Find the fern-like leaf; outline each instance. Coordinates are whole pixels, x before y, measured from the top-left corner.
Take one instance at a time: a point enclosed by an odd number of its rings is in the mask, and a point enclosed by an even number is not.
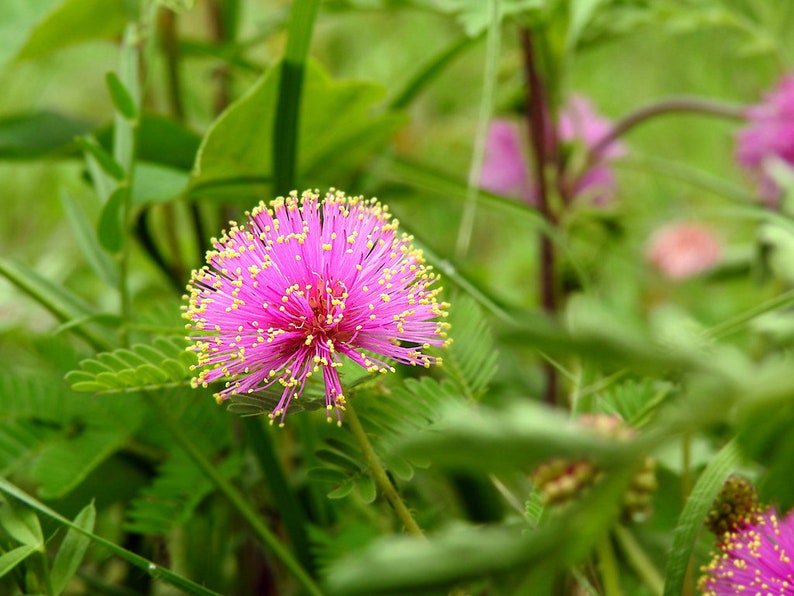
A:
[[[498,354],[495,349],[490,329],[477,303],[467,296],[460,296],[450,310],[449,319],[453,341],[449,348],[443,355],[443,371],[455,384],[463,395],[469,399],[478,399],[485,390],[495,374],[497,366]]]
[[[143,418],[144,410],[143,405],[131,398],[122,404],[98,400],[72,393],[56,379],[32,378],[12,374],[0,380],[0,474],[7,476],[25,466],[36,483],[43,498],[58,498],[64,496],[83,481],[94,469],[118,450],[138,427]]]
[[[131,532],[161,535],[165,535],[189,519],[194,510],[213,489],[213,484],[183,451],[176,450],[168,460],[159,467],[157,477],[152,484],[145,488],[132,503],[125,528]],[[243,461],[238,457],[230,457],[223,461],[218,467],[223,475],[229,477],[239,472]]]
[[[192,374],[190,369],[196,362],[195,354],[186,350],[186,344],[183,339],[159,337],[155,339],[152,345],[140,344],[128,349],[123,348],[110,352],[102,353],[93,358],[80,362],[80,370],[72,371],[66,375],[66,380],[74,391],[87,392],[98,394],[128,392],[149,391],[188,385]]]

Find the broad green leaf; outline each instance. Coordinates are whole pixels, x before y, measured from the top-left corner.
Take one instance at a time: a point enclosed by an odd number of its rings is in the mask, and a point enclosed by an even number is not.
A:
[[[101,245],[107,250],[113,253],[118,252],[122,249],[124,242],[123,214],[128,192],[128,186],[122,185],[117,188],[110,196],[102,211],[98,225],[98,238]]]
[[[30,59],[39,58],[59,49],[75,44],[98,39],[108,39],[120,34],[129,17],[128,8],[132,3],[125,0],[63,0],[36,25],[18,55],[19,59]]]
[[[112,100],[118,112],[128,120],[136,119],[137,113],[137,107],[132,97],[115,72],[109,71],[106,75],[106,84]]]
[[[573,51],[586,26],[590,20],[594,12],[596,11],[603,0],[579,0],[570,4],[570,13],[569,24],[566,39],[566,50],[569,52]]]
[[[138,162],[135,167],[131,201],[132,206],[139,206],[151,204],[168,202],[180,197],[187,187],[189,180],[189,174],[185,171],[150,163]]]
[[[90,538],[74,529],[69,529],[55,557],[51,572],[51,580],[54,593],[59,594],[65,590],[70,580],[77,570],[90,543]],[[96,514],[94,504],[90,503],[78,513],[73,523],[78,527],[88,532],[93,532]]]
[[[357,164],[387,143],[404,118],[396,113],[370,114],[372,106],[383,94],[382,87],[369,83],[332,81],[318,64],[311,62],[306,67],[299,123],[300,127],[298,168],[299,176],[321,177],[335,172],[337,180],[339,168]],[[261,183],[269,181],[272,175],[272,135],[278,85],[278,68],[276,64],[247,93],[216,120],[203,140],[193,174],[192,188],[250,182]]]
[[[71,118],[60,113],[48,111],[38,111],[21,114],[14,114],[0,118],[0,159],[31,159],[54,153],[65,153],[70,150],[74,150],[74,138],[89,132],[95,126],[85,121]]]
[[[4,69],[6,65],[18,52],[21,47],[25,44],[30,33],[36,25],[59,0],[3,0],[0,4],[0,38],[3,42],[0,46],[0,70]]]
[[[0,556],[0,578],[1,578],[16,567],[20,563],[33,553],[37,551],[37,546],[28,544],[15,548]]]
[[[543,461],[556,456],[578,457],[584,456],[594,460],[625,460],[635,448],[600,437],[576,424],[563,414],[535,402],[516,403],[502,410],[482,408],[475,410],[468,406],[449,407],[438,422],[426,431],[404,436],[398,441],[398,452],[411,456],[422,456],[434,463],[451,469],[513,472],[517,470],[530,471]]]
[[[665,574],[665,596],[677,596],[684,593],[684,583],[690,558],[697,536],[701,530],[708,511],[727,477],[733,472],[739,462],[739,454],[735,442],[730,442],[724,446],[702,473],[688,498],[674,531],[672,544]]]
[[[40,547],[44,544],[44,540],[41,527],[38,518],[33,510],[23,505],[8,500],[4,500],[0,502],[0,526],[14,539],[20,543],[26,545],[31,545],[35,547]]]
[[[116,286],[118,274],[112,260],[99,243],[95,229],[81,208],[68,191],[63,190],[61,194],[61,203],[67,216],[84,257],[95,273],[110,286]]]

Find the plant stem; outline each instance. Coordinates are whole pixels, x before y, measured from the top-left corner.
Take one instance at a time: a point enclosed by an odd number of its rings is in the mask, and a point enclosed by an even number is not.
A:
[[[465,258],[470,246],[476,216],[477,200],[479,192],[481,170],[483,166],[489,122],[493,109],[496,74],[500,42],[499,0],[490,0],[490,21],[486,41],[486,52],[483,87],[480,103],[478,122],[467,184],[466,197],[457,236],[455,255],[458,260]]]
[[[682,97],[671,97],[648,104],[630,113],[616,123],[612,130],[595,144],[590,151],[588,166],[592,165],[600,159],[603,153],[610,144],[636,126],[659,115],[674,113],[698,113],[723,118],[739,120],[745,119],[745,110],[743,106],[696,97],[680,96]]]
[[[605,596],[622,596],[623,593],[620,584],[619,577],[619,571],[610,535],[606,534],[597,545],[597,552],[599,568],[603,583],[604,593]]]
[[[407,532],[413,535],[423,537],[423,533],[392,483],[373,448],[365,431],[351,403],[347,401],[345,405],[345,412],[349,428],[361,448],[367,467],[381,493],[385,496],[394,509],[398,517],[402,522]]]
[[[145,394],[150,405],[156,412],[159,418],[169,431],[180,446],[192,460],[212,482],[226,497],[237,511],[245,520],[272,554],[283,563],[310,595],[321,596],[322,592],[306,571],[283,546],[279,540],[263,522],[257,513],[243,496],[212,464],[186,434],[178,422],[167,408],[162,405],[158,396],[148,393]]]
[[[654,596],[662,596],[664,587],[664,581],[660,573],[655,567],[629,530],[620,525],[616,525],[613,530],[615,536],[620,547],[628,562],[637,574]]]
[[[547,148],[552,148],[551,155],[556,151],[556,140],[550,126],[544,85],[537,67],[533,44],[532,32],[525,28],[520,31],[520,39],[523,50],[525,74],[528,90],[526,108],[529,132],[529,141],[533,151],[535,178],[539,213],[549,225],[556,225],[556,218],[551,209],[549,199],[549,187],[547,179],[547,167],[551,161]],[[539,253],[539,283],[541,294],[540,299],[544,310],[551,314],[556,313],[558,307],[556,287],[555,264],[556,258],[553,241],[547,234],[541,234]],[[545,392],[545,402],[551,405],[556,404],[558,380],[556,369],[550,364],[544,362]]]

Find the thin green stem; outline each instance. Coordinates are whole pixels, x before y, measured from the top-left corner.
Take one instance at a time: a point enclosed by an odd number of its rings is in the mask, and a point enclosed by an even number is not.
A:
[[[486,40],[486,54],[483,90],[481,98],[478,122],[467,188],[467,197],[458,231],[455,254],[458,259],[463,259],[469,250],[475,219],[481,172],[484,160],[486,139],[494,102],[496,73],[500,42],[499,9],[499,0],[490,0],[490,11],[491,17]]]
[[[661,574],[636,540],[632,533],[626,528],[620,525],[616,525],[613,530],[614,535],[621,550],[627,561],[654,596],[662,596],[664,588],[664,581]]]
[[[385,496],[402,522],[407,532],[413,535],[423,537],[423,532],[414,519],[412,515],[393,485],[374,450],[364,429],[350,401],[345,404],[346,417],[350,430],[360,447],[367,467],[380,492]]]
[[[52,518],[61,524],[75,531],[107,549],[115,555],[156,578],[177,587],[184,593],[202,596],[220,596],[215,592],[195,583],[165,568],[158,566],[149,560],[83,528],[36,499],[0,476],[0,491],[10,495],[31,507],[31,508]]]
[[[310,576],[265,524],[257,513],[243,496],[212,464],[186,434],[179,423],[163,405],[157,395],[151,394],[145,394],[150,405],[156,412],[159,419],[166,427],[180,446],[206,476],[229,501],[269,550],[290,572],[296,578],[309,594],[320,596],[322,592]]]
[[[598,564],[603,586],[605,596],[622,596],[623,592],[619,580],[620,576],[617,562],[612,544],[610,535],[606,534],[597,545],[596,549],[598,558]]]

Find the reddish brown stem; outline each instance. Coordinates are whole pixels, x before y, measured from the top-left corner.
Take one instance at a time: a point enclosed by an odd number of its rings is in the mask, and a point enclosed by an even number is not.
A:
[[[531,30],[523,29],[519,32],[523,51],[525,75],[528,87],[526,106],[528,125],[529,143],[533,150],[534,168],[538,206],[538,211],[549,224],[556,225],[556,218],[550,206],[549,197],[549,186],[547,178],[548,166],[556,161],[555,157],[557,144],[548,110],[545,89],[537,66]],[[546,234],[540,236],[539,259],[539,279],[541,304],[546,312],[553,314],[557,312],[556,269],[556,258],[553,241]],[[545,389],[545,401],[551,405],[556,404],[558,379],[556,370],[549,362],[544,365]]]

